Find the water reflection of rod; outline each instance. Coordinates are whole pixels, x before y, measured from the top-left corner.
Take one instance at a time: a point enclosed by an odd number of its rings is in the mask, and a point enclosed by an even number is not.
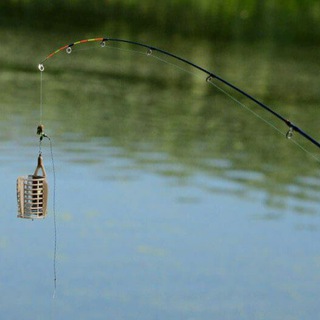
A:
[[[65,49],[67,53],[72,53],[72,46],[80,44],[90,42],[99,42],[103,48],[107,42],[120,42],[129,44],[134,45],[148,49],[148,54],[152,54],[153,51],[158,52],[165,55],[187,64],[207,74],[207,81],[215,79],[221,82],[225,85],[236,91],[252,101],[279,119],[286,124],[290,128],[287,134],[287,138],[291,138],[293,133],[296,132],[308,140],[319,148],[320,148],[320,143],[296,125],[263,103],[241,89],[226,80],[215,74],[194,63],[176,55],[164,50],[158,48],[153,46],[134,41],[116,38],[95,38],[91,39],[81,40],[62,47],[53,52],[44,59],[38,66],[40,71],[44,71],[44,67],[43,64],[50,58],[61,51]]]

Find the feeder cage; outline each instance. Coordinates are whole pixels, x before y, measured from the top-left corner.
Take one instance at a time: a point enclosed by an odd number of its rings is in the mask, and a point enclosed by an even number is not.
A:
[[[38,164],[36,169],[33,175],[24,176],[18,177],[17,182],[17,191],[18,213],[18,218],[37,219],[44,218],[47,212],[48,184],[46,178],[46,173],[43,164],[41,155],[39,155],[38,160]],[[41,168],[42,176],[38,173]]]

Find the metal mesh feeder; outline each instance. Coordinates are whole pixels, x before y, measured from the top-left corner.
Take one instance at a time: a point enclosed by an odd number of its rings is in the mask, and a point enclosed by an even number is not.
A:
[[[38,164],[36,169],[33,175],[23,176],[18,177],[17,182],[17,191],[18,213],[17,217],[21,218],[32,219],[40,219],[45,217],[47,213],[48,188],[48,184],[46,178],[46,173],[44,168],[42,158],[39,154],[38,160]],[[41,168],[42,175],[37,174]]]

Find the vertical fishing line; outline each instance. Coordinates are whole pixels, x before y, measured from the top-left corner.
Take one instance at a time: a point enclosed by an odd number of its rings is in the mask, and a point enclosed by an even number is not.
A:
[[[57,270],[56,266],[57,248],[57,234],[56,211],[56,174],[54,158],[53,151],[53,144],[51,138],[43,132],[43,125],[41,125],[43,116],[43,76],[42,74],[44,70],[44,66],[40,63],[38,67],[40,71],[40,101],[39,116],[40,124],[37,130],[41,130],[37,132],[40,136],[39,149],[39,154],[43,153],[42,152],[42,141],[44,137],[48,138],[50,146],[50,152],[52,165],[53,179],[53,204],[52,208],[53,212],[53,217],[54,237],[53,260],[53,283],[54,281],[53,300],[55,297],[57,286]]]
[[[54,285],[53,296],[53,300],[55,297],[57,285],[56,257],[57,255],[57,234],[56,213],[56,174],[54,158],[53,151],[53,146],[51,138],[47,135],[45,134],[44,133],[42,137],[44,137],[48,138],[50,146],[50,153],[52,165],[53,179],[53,203],[52,207],[53,213],[54,240],[53,261],[53,279]],[[40,137],[39,148],[39,153],[41,156],[42,150],[42,140]]]
[[[54,232],[54,242],[53,263],[53,281],[54,283],[53,300],[55,297],[57,285],[57,271],[56,266],[57,246],[57,234],[56,213],[56,174],[54,158],[53,151],[53,147],[52,140],[48,137],[50,144],[50,149],[52,165],[53,175],[53,212]]]
[[[42,73],[43,73],[40,69],[40,99],[39,116],[39,121],[40,119],[39,123],[41,124],[42,123],[43,109],[43,77]]]

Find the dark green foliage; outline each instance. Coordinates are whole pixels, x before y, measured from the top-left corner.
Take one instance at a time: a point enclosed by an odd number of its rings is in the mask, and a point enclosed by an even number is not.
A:
[[[138,32],[147,29],[167,35],[199,36],[204,38],[254,40],[263,38],[271,40],[291,42],[296,41],[313,43],[320,40],[320,2],[313,0],[306,1],[292,0],[275,1],[249,0],[164,0],[160,1],[148,0],[125,0],[121,1],[113,0],[72,0],[68,1],[62,0],[49,1],[37,0],[8,0],[0,3],[0,23],[4,25],[17,26],[27,26],[31,28],[44,28],[52,30],[61,30],[67,27],[92,31],[106,25],[125,25],[133,32]]]

